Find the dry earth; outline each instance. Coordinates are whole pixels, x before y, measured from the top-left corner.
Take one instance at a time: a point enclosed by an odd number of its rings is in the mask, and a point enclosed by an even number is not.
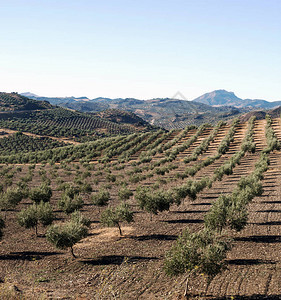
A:
[[[117,228],[103,228],[99,222],[101,210],[93,206],[86,196],[83,213],[92,220],[89,236],[73,247],[78,259],[73,259],[68,252],[57,250],[44,239],[45,228],[40,228],[41,236],[36,238],[33,231],[21,228],[16,221],[16,213],[31,202],[27,199],[17,207],[16,211],[8,211],[3,239],[0,245],[0,278],[5,283],[0,283],[0,289],[13,287],[6,294],[23,295],[29,299],[182,299],[185,277],[170,278],[163,272],[163,262],[165,255],[184,228],[188,227],[192,232],[202,228],[204,216],[218,196],[223,193],[230,193],[236,185],[241,176],[252,173],[260,152],[253,154],[247,154],[235,168],[233,174],[214,184],[211,189],[204,189],[193,203],[187,199],[179,206],[173,206],[169,212],[162,213],[150,219],[150,215],[140,210],[133,199],[128,200],[135,213],[135,222],[129,225],[123,224],[124,237],[120,237]],[[228,235],[234,239],[232,250],[227,254],[227,269],[213,279],[207,291],[207,296],[204,295],[206,283],[204,275],[192,279],[192,299],[281,299],[281,199],[281,151],[270,154],[270,168],[265,174],[263,182],[264,194],[255,198],[249,206],[249,223],[239,234],[229,230]],[[238,150],[247,128],[247,124],[241,124],[229,151],[214,163],[198,172],[194,177],[211,176],[215,168],[223,163]],[[189,149],[178,155],[174,162],[180,167],[159,178],[155,176],[142,182],[141,184],[152,185],[159,179],[175,178],[176,173],[184,170],[183,158],[188,154],[211,132],[208,128]],[[266,146],[264,119],[256,122],[254,138],[259,151]],[[198,158],[202,160],[215,153],[217,147],[227,132],[230,126],[224,126],[207,151]],[[57,190],[56,178],[52,178],[50,165],[44,167],[55,191],[51,201],[55,208],[61,192]],[[74,181],[75,173],[73,166],[70,172],[60,169],[57,175],[65,181]],[[88,180],[96,191],[107,182],[102,174],[99,178],[99,183],[94,182],[94,170]],[[275,119],[273,125],[277,136],[281,141],[281,126],[280,119]],[[112,198],[111,205],[118,203],[117,195],[118,189],[114,184],[110,191]],[[29,187],[38,185],[40,178],[38,174],[41,165],[36,165],[35,176]],[[165,183],[165,188],[178,185],[184,181],[180,179]],[[57,222],[62,222],[67,218],[61,211],[56,210]],[[23,166],[22,172],[14,178],[14,182],[27,173],[29,166]],[[137,184],[129,184],[130,189],[134,191]],[[191,131],[183,140],[191,136],[195,131]],[[155,156],[155,161],[164,155]],[[129,163],[125,170],[132,169]],[[112,172],[120,175],[120,170]],[[121,170],[126,179],[126,173]]]

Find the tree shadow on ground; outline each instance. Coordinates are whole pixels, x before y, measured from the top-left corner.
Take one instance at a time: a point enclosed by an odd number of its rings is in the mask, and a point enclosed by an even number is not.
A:
[[[187,224],[196,224],[205,222],[201,219],[181,219],[177,220],[165,220],[161,222],[163,222],[171,224],[182,224],[180,223]]]
[[[277,263],[269,260],[255,259],[234,259],[232,260],[227,260],[226,262],[230,265],[252,265],[269,264],[275,264]]]
[[[229,299],[238,300],[280,300],[281,298],[281,294],[279,295],[269,295],[253,294],[255,295],[247,296],[241,296],[235,295],[231,296],[215,297],[215,298],[211,296],[207,295],[207,299],[225,300],[231,300]]]
[[[198,206],[196,205],[200,206],[207,205],[211,205],[211,203],[209,202],[203,202],[199,203],[192,203],[189,205]]]
[[[202,210],[186,210],[184,211],[171,211],[171,213],[181,214],[188,213],[192,213],[190,214],[195,213],[205,213],[208,211]]]
[[[157,234],[154,234],[150,235],[145,235],[133,237],[131,238],[134,239],[138,241],[155,240],[176,240],[178,236],[177,235],[173,235]]]
[[[259,198],[268,198],[270,195],[270,193],[265,193],[262,195],[256,196]],[[268,192],[272,192],[272,190],[265,190]],[[261,203],[264,203],[264,201],[261,201]]]
[[[217,196],[203,196],[200,198],[204,200],[211,199],[216,199],[219,197]]]
[[[281,204],[281,201],[261,201],[261,203],[270,204]]]
[[[45,257],[55,255],[60,255],[63,253],[55,252],[49,252],[31,251],[27,251],[25,252],[12,252],[9,254],[4,255],[0,255],[0,261],[3,260],[24,260],[31,261],[43,259]]]
[[[264,235],[260,235],[262,236],[257,236],[241,237],[237,237],[233,239],[236,241],[248,242],[263,243],[281,243],[281,236],[279,235],[269,235],[271,236]]]
[[[281,225],[281,221],[271,221],[267,222],[253,223],[249,223],[251,224],[260,226],[264,226]]]
[[[133,256],[113,255],[109,255],[111,256],[103,256],[96,259],[87,259],[81,260],[82,263],[92,265],[120,265],[123,263],[132,263],[136,262],[141,261],[158,260],[160,258],[155,257],[151,257]]]
[[[268,210],[260,210],[256,212],[270,213],[281,213],[281,210],[277,210],[271,209],[273,210],[270,209]]]

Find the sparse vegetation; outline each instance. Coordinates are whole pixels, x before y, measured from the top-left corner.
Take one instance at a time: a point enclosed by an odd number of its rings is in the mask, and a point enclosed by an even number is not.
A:
[[[257,279],[262,280],[261,289],[268,290],[266,296],[273,294],[279,273],[276,251],[278,247],[278,189],[280,178],[278,163],[280,156],[279,144],[280,132],[280,121],[267,116],[266,121],[250,119],[248,124],[235,121],[231,124],[203,125],[198,128],[193,126],[169,132],[158,130],[108,137],[76,145],[47,148],[27,152],[28,142],[17,150],[15,144],[10,144],[7,149],[13,149],[6,155],[0,154],[0,165],[1,191],[0,204],[4,214],[0,219],[0,238],[5,233],[5,239],[1,242],[0,279],[16,278],[22,288],[40,283],[40,291],[47,287],[49,297],[76,295],[81,297],[81,285],[87,298],[97,295],[104,299],[148,298],[155,293],[156,298],[176,298],[183,292],[186,279],[186,295],[190,294],[191,298],[206,297],[223,297],[243,295],[234,283],[231,289],[223,287],[236,281],[245,289],[246,283],[251,287],[255,286]],[[69,259],[66,253],[54,251],[53,246],[59,249],[69,249],[74,257],[76,253],[83,258],[76,261]],[[49,115],[57,122],[63,120],[47,107],[43,116]],[[24,228],[33,228],[41,234],[39,238]],[[226,260],[227,251],[231,250],[233,236],[236,245]],[[240,246],[244,256],[239,256]],[[81,120],[73,118],[69,123]],[[172,279],[175,274],[179,276],[177,280]],[[75,279],[75,285],[67,283]],[[113,231],[106,227],[117,227]],[[163,275],[164,269],[170,276]],[[246,227],[249,217],[251,224]],[[260,252],[267,253],[261,258]],[[67,116],[77,116],[71,112]],[[34,288],[36,296],[40,293]],[[24,137],[18,134],[19,140]],[[51,290],[58,294],[51,294]]]

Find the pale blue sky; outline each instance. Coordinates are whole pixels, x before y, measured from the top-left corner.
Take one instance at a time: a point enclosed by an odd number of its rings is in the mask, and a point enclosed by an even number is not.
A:
[[[235,92],[240,98],[260,98],[272,101],[281,99],[281,0],[152,0],[133,1],[125,0],[75,0],[0,0],[0,91],[32,92],[43,96],[87,96],[91,98],[100,97],[133,97],[141,99],[160,97],[171,97],[179,90],[188,99],[192,99],[204,93],[217,89],[224,89]]]

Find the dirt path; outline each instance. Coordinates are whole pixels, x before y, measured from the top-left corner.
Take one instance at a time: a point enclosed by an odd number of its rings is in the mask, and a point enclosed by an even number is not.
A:
[[[34,134],[29,132],[21,132],[24,134],[33,137],[37,138],[41,137],[45,137],[50,138],[57,141],[67,143],[76,145],[81,143],[71,140],[70,140],[66,138],[61,138],[49,136],[41,135]],[[17,133],[19,131],[4,128],[0,128],[0,132],[2,131],[8,133],[4,135],[0,135],[0,138],[6,137],[13,134]]]

